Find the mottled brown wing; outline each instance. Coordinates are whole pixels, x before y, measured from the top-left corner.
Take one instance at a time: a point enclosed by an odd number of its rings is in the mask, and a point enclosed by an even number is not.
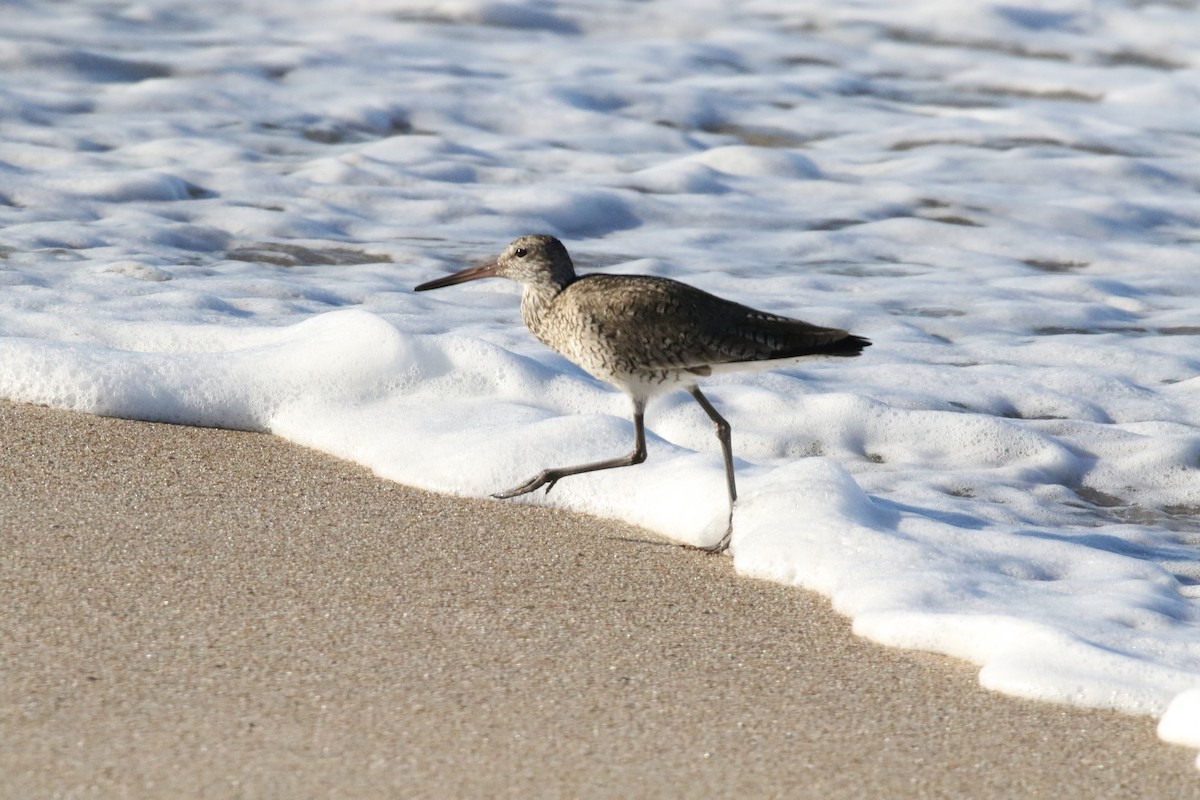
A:
[[[715,364],[788,358],[809,355],[856,355],[870,342],[846,332],[764,312],[724,299],[671,279],[643,276],[589,275],[571,284],[563,292],[564,312],[576,314],[592,330],[615,361],[650,369],[673,368],[693,369]]]

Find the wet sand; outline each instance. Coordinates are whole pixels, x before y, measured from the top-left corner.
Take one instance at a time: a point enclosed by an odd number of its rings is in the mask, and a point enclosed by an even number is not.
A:
[[[676,548],[637,528],[575,514],[500,502],[451,499],[388,483],[357,467],[266,435],[139,423],[0,402],[0,796],[5,798],[764,797],[826,798],[925,797],[1183,798],[1200,795],[1192,751],[1158,742],[1151,719],[1022,701],[981,691],[973,667],[942,657],[883,648],[859,639],[819,595],[736,576],[729,559]]]

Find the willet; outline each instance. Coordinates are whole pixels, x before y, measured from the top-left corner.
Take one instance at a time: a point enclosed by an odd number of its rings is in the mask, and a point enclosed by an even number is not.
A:
[[[635,442],[633,452],[621,457],[574,466],[545,469],[522,484],[492,496],[503,500],[545,487],[547,492],[565,476],[639,464],[647,459],[643,416],[649,398],[677,389],[687,389],[714,423],[723,454],[729,505],[728,525],[722,538],[714,545],[697,548],[710,552],[724,552],[731,540],[734,503],[737,498],[729,425],[697,387],[697,379],[728,369],[745,368],[761,362],[789,361],[808,356],[857,356],[871,342],[840,329],[826,328],[747,307],[674,280],[649,276],[591,274],[577,277],[567,249],[554,236],[532,235],[515,239],[497,259],[414,287],[418,292],[490,277],[505,277],[522,284],[521,316],[535,337],[595,377],[619,387],[632,401]]]

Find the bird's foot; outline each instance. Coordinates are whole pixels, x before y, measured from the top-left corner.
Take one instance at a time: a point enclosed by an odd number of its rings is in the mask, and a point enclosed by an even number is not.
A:
[[[732,524],[730,524],[723,536],[717,543],[705,546],[695,545],[685,545],[690,549],[697,550],[711,554],[722,554],[727,550],[731,542],[732,532]]]
[[[545,485],[547,494],[560,478],[553,470],[543,470],[542,472],[520,485],[506,491],[496,493],[491,496],[496,499],[507,499],[532,492]]]

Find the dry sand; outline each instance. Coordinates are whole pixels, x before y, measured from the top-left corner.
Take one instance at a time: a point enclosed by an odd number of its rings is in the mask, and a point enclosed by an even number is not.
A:
[[[642,530],[589,517],[508,503],[454,500],[384,482],[357,467],[265,435],[129,422],[0,402],[0,793],[5,798],[781,797],[814,798],[930,797],[1179,798],[1200,796],[1191,752],[1157,742],[1153,720],[1021,701],[980,691],[973,667],[944,658],[883,648],[853,637],[846,622],[815,594],[735,576],[729,560],[666,545]]]

